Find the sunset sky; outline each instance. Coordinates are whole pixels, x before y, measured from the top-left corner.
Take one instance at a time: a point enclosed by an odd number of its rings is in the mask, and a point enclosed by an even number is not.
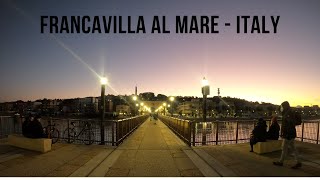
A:
[[[138,92],[153,92],[157,94],[191,96],[201,96],[201,79],[205,76],[209,81],[211,89],[211,96],[217,95],[217,88],[221,89],[221,96],[236,97],[252,101],[267,102],[278,104],[286,100],[293,105],[320,105],[320,1],[275,0],[269,1],[240,1],[236,0],[218,1],[205,0],[197,1],[64,1],[24,1],[16,1],[1,0],[0,8],[0,102],[20,100],[33,100],[45,98],[74,98],[100,95],[99,79],[90,69],[101,75],[105,74],[109,81],[111,87],[106,89],[106,94],[133,94],[135,85],[138,85]],[[147,34],[56,34],[52,36],[47,32],[41,35],[40,28],[40,15],[53,16],[69,16],[74,15],[85,16],[122,16],[125,20],[128,15],[137,21],[137,16],[144,16],[147,29]],[[175,34],[175,16],[190,16],[206,16],[219,15],[219,34]],[[277,34],[236,34],[236,17],[241,15],[260,16],[267,16],[266,28],[272,31],[270,16],[280,16]],[[152,22],[152,16],[167,16],[167,26],[171,30],[171,34],[151,34],[150,29]],[[231,22],[231,27],[222,26],[226,22]],[[132,23],[137,24],[133,19]]]

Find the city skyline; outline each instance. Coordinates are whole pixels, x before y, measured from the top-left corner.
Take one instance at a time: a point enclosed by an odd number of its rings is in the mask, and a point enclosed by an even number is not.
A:
[[[138,86],[140,92],[152,92],[175,96],[194,96],[201,97],[201,81],[204,76],[209,80],[211,91],[210,97],[217,95],[217,88],[221,89],[221,96],[228,96],[244,99],[250,101],[267,102],[279,104],[287,99],[293,106],[300,105],[318,105],[320,101],[319,66],[320,68],[320,37],[318,33],[320,26],[318,19],[320,12],[320,5],[318,1],[309,1],[305,3],[298,1],[272,1],[264,2],[244,1],[240,2],[234,1],[202,1],[201,3],[193,1],[167,1],[148,3],[141,1],[129,2],[105,1],[93,1],[89,3],[82,1],[57,1],[53,2],[31,1],[1,1],[1,21],[4,25],[0,30],[1,38],[0,47],[1,51],[0,58],[0,102],[20,100],[53,99],[62,99],[93,96],[100,96],[100,87],[98,75],[107,77],[110,85],[106,89],[106,94],[123,95],[130,95],[134,93],[134,86]],[[237,15],[280,16],[277,34],[239,34],[235,32],[236,28],[226,29],[219,26],[220,34],[74,34],[57,34],[52,36],[47,33],[40,34],[40,19],[42,15],[53,15],[64,16],[77,15],[135,16],[142,15],[149,18],[155,15],[173,17],[180,15],[219,15],[221,20],[228,20],[235,25]],[[168,24],[173,24],[172,19],[168,19]]]

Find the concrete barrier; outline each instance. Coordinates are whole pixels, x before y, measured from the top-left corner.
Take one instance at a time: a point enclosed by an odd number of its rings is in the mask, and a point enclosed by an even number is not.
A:
[[[282,140],[268,140],[265,142],[260,142],[256,143],[253,147],[253,151],[259,154],[261,154],[271,152],[278,151],[282,149]]]
[[[12,135],[8,135],[8,143],[9,145],[30,150],[32,150],[44,153],[50,151],[51,149],[52,141],[51,139],[43,138],[34,139],[30,138],[27,138],[21,135],[13,134]]]

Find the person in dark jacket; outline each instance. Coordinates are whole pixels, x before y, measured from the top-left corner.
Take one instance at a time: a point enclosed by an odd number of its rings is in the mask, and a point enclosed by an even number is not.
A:
[[[264,121],[261,117],[258,121],[257,125],[254,128],[251,135],[250,141],[250,145],[251,149],[250,152],[253,152],[253,145],[257,143],[258,142],[265,142],[266,140],[267,135],[266,130],[267,128],[266,121]]]
[[[277,140],[279,139],[279,135],[280,127],[277,121],[277,117],[274,116],[271,120],[271,126],[270,124],[269,131],[267,133],[267,139],[272,140]]]
[[[33,118],[32,115],[29,115],[22,124],[22,132],[23,136],[30,138],[31,137],[30,128],[31,119]]]
[[[288,148],[292,149],[296,162],[296,164],[291,168],[295,169],[300,168],[302,165],[296,148],[295,145],[296,132],[295,125],[295,117],[294,113],[291,109],[290,104],[286,101],[282,103],[280,107],[280,111],[282,112],[282,121],[281,132],[281,136],[283,139],[282,149],[282,153],[279,161],[273,162],[273,164],[279,166],[283,166],[283,162],[288,153]]]
[[[44,138],[44,135],[43,128],[40,122],[41,118],[40,116],[36,116],[34,120],[30,122],[30,126],[29,124],[30,130],[29,128],[30,132],[30,138]]]

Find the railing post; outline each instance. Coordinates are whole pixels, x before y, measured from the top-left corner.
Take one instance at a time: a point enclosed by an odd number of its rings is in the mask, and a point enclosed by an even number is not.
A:
[[[236,145],[238,142],[238,121],[236,121]]]
[[[193,143],[193,146],[195,146],[195,141],[196,137],[194,136],[196,136],[195,127],[196,123],[194,122],[192,122],[192,130],[193,136],[192,134],[193,137],[193,141],[192,139]]]
[[[132,129],[131,122],[135,119],[131,119],[128,123],[129,123],[129,133]]]
[[[216,145],[218,145],[218,133],[219,135],[218,130],[219,129],[218,124],[219,124],[216,120],[216,125],[217,123],[216,128]]]
[[[124,124],[123,126],[124,122],[125,121],[121,121],[120,123],[121,129],[121,134],[120,135],[121,141],[124,139],[122,139],[124,136]]]
[[[182,121],[180,120],[178,120],[178,124],[179,122],[178,127],[178,133],[182,134],[182,127],[181,129],[182,125]]]
[[[119,127],[119,123],[120,122],[116,121],[116,146],[118,146],[119,142],[119,132],[120,134],[119,130],[120,128]]]
[[[207,142],[206,137],[206,122],[202,122],[202,145],[206,145],[206,140]]]
[[[189,145],[190,147],[192,142],[191,139],[192,125],[192,122],[190,121],[188,121],[188,135]]]
[[[301,142],[303,142],[304,132],[304,121],[302,119],[302,124],[301,129],[302,127],[301,134]]]
[[[318,120],[317,127],[317,140],[316,144],[320,143],[318,142],[319,140],[319,122]]]
[[[2,117],[0,116],[0,138],[2,138],[3,134],[1,132],[3,132],[2,128],[3,130],[2,125]]]
[[[126,134],[130,132],[129,127],[129,123],[131,120],[130,118],[126,123]]]
[[[70,125],[69,127],[70,121],[71,120],[67,119],[67,127],[68,131],[67,129],[68,133],[68,143],[70,143],[70,134],[69,129]]]
[[[114,125],[115,124],[114,121],[112,121],[111,126],[112,130],[111,128],[112,136],[112,146],[116,145],[115,144],[115,139],[114,132],[115,134],[114,129],[115,128]]]
[[[186,137],[186,132],[185,134],[186,130],[185,132],[186,127],[185,123],[187,122],[183,121],[183,132],[182,132],[184,137]]]
[[[178,119],[176,119],[176,121],[175,126],[174,126],[176,131],[178,131]]]

